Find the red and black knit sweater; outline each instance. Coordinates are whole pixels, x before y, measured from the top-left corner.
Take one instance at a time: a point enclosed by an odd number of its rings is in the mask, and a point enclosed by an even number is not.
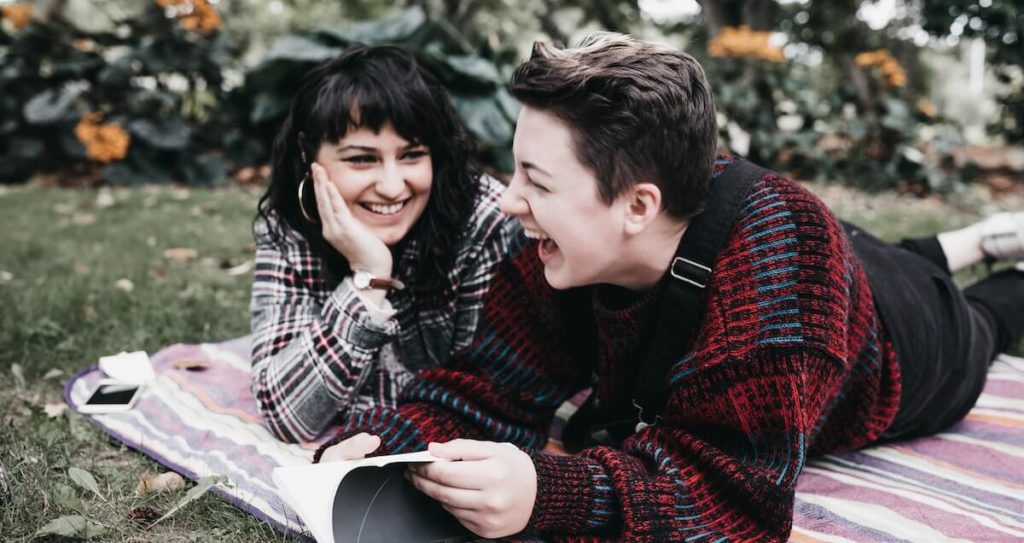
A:
[[[638,541],[757,541],[786,539],[791,529],[795,482],[808,455],[856,448],[874,442],[893,420],[899,403],[899,371],[891,345],[884,335],[864,273],[838,222],[819,200],[794,182],[770,174],[756,182],[730,231],[709,286],[705,320],[691,352],[682,353],[665,378],[670,397],[660,423],[628,438],[620,448],[595,447],[571,456],[556,456],[536,451],[545,444],[555,409],[567,398],[589,384],[589,376],[568,344],[563,300],[546,284],[534,243],[525,241],[513,250],[490,285],[475,342],[449,368],[426,371],[406,389],[398,409],[375,409],[350,418],[337,439],[363,431],[382,436],[383,453],[407,452],[459,437],[515,443],[532,453],[538,476],[538,498],[527,530],[546,537],[591,540],[597,538]],[[639,345],[654,316],[657,293],[640,297],[627,309],[611,310],[594,296],[598,338],[597,391],[604,406],[633,391],[633,379],[643,358]],[[718,172],[729,162],[720,158]]]

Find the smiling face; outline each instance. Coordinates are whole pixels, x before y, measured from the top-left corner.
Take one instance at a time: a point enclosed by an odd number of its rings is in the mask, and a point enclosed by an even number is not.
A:
[[[629,266],[618,257],[626,239],[623,223],[626,211],[624,199],[618,198],[609,205],[599,198],[595,173],[580,162],[575,155],[572,132],[566,123],[550,113],[527,106],[523,108],[518,120],[513,147],[516,164],[515,173],[501,202],[502,212],[519,218],[528,237],[545,240],[537,247],[548,283],[558,289],[600,283],[620,284]]]
[[[390,124],[386,124],[376,133],[368,127],[350,128],[343,138],[335,143],[322,143],[315,160],[327,170],[328,175],[356,219],[387,245],[395,245],[405,237],[425,210],[430,195],[433,178],[433,166],[429,150],[423,145],[408,141],[398,134]]]

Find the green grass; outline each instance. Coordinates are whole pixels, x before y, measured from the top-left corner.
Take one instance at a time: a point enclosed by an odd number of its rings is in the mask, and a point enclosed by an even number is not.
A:
[[[18,189],[0,192],[0,217],[4,217],[0,238],[0,338],[0,413],[5,414],[0,431],[0,466],[11,492],[0,497],[0,540],[27,540],[50,520],[75,512],[56,498],[70,486],[83,501],[89,514],[110,529],[101,541],[246,541],[283,539],[273,529],[209,494],[147,531],[126,517],[135,507],[148,506],[163,514],[184,495],[184,491],[140,499],[133,491],[145,471],[163,471],[158,464],[111,441],[76,414],[50,419],[41,409],[45,404],[60,403],[63,382],[78,369],[95,362],[99,356],[126,350],[154,351],[173,343],[223,340],[248,333],[248,299],[252,272],[230,276],[224,268],[252,260],[251,222],[257,194],[237,189],[213,191],[162,188],[115,191],[113,206],[98,206],[98,190]],[[89,471],[96,477],[106,501],[75,487],[66,472],[73,465]],[[183,263],[164,257],[167,248],[192,248],[199,257]],[[26,386],[19,387],[11,371],[13,364],[22,368]],[[125,278],[135,286],[129,293],[114,285]],[[54,368],[62,372],[59,377],[43,378]]]
[[[154,188],[114,191],[113,205],[97,191],[0,187],[0,373],[0,415],[0,469],[10,492],[0,483],[0,538],[24,542],[49,521],[75,512],[60,496],[69,492],[81,498],[90,516],[110,529],[101,541],[271,541],[284,539],[274,530],[209,494],[148,531],[128,519],[129,511],[144,505],[163,513],[184,496],[184,492],[140,498],[133,493],[140,476],[147,471],[163,471],[155,462],[108,439],[77,415],[67,414],[49,420],[42,406],[61,402],[62,383],[79,368],[95,363],[99,356],[126,350],[154,351],[177,342],[219,341],[248,333],[248,302],[251,273],[230,276],[224,268],[252,260],[250,223],[258,194],[236,188],[213,191]],[[886,194],[868,197],[851,192],[816,186],[841,216],[889,239],[961,226],[977,218],[983,201],[949,205]],[[73,465],[95,474],[105,501],[73,485],[67,473]],[[166,248],[193,248],[199,257],[185,263],[164,257]],[[114,285],[125,278],[135,286],[129,293]],[[19,384],[11,369],[21,367],[25,384]],[[61,371],[60,376],[46,378],[51,369]]]

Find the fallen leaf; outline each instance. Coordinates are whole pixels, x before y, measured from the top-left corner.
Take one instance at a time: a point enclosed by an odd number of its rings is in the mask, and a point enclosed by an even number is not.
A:
[[[4,270],[0,270],[0,284],[10,282],[14,277],[12,273]]]
[[[63,516],[53,520],[38,530],[35,535],[54,535],[68,537],[75,537],[89,539],[102,535],[106,532],[106,528],[102,525],[86,518],[80,515],[71,515],[69,516]]]
[[[172,362],[171,365],[173,368],[194,371],[199,371],[207,369],[208,365],[208,361],[203,359],[179,359]]]
[[[58,417],[62,415],[67,409],[67,404],[63,403],[48,403],[44,405],[44,410],[49,418],[53,419]]]
[[[180,474],[173,472],[167,472],[160,474],[147,473],[142,476],[135,490],[136,494],[141,496],[152,493],[169,492],[173,492],[184,488],[185,482]]]
[[[14,378],[17,388],[22,389],[26,387],[26,382],[24,376],[23,370],[20,364],[16,363],[11,365],[11,372]]]
[[[55,490],[52,494],[52,498],[56,504],[65,508],[69,509],[82,515],[86,515],[86,511],[83,502],[77,497],[73,488],[64,484],[58,484]]]
[[[97,313],[95,309],[92,305],[87,305],[83,306],[81,311],[83,319],[87,322],[94,322],[97,317]]]
[[[77,274],[81,275],[85,275],[90,273],[90,268],[86,265],[80,262],[76,262],[74,265],[74,270]]]
[[[87,214],[83,213],[81,214],[74,214],[71,219],[71,222],[76,225],[81,226],[92,224],[96,221],[96,216],[92,214]]]
[[[171,248],[164,251],[164,256],[165,258],[179,262],[185,262],[189,260],[197,258],[198,254],[195,249],[187,248]]]
[[[43,379],[46,380],[57,378],[63,375],[63,371],[59,369],[53,368],[48,371],[44,374]]]
[[[117,280],[114,284],[115,288],[127,293],[131,293],[135,287],[134,283],[131,280],[124,278]]]
[[[71,215],[75,210],[74,206],[64,203],[56,203],[53,208],[56,213],[64,215]]]
[[[129,520],[142,524],[145,524],[153,521],[159,517],[160,513],[154,508],[146,506],[141,506],[130,510],[127,516]]]
[[[228,268],[225,271],[226,275],[233,276],[243,275],[249,272],[252,268],[254,264],[252,260],[248,260],[238,265]]]
[[[187,188],[176,188],[171,191],[171,198],[180,201],[189,199],[191,194]]]
[[[227,480],[225,476],[205,476],[199,480],[195,486],[188,491],[185,496],[178,501],[170,510],[150,525],[150,527],[168,518],[190,503],[198,499],[207,492],[214,485],[220,483],[225,483]]]
[[[68,471],[68,474],[72,481],[81,487],[92,492],[105,501],[107,501],[100,491],[99,486],[92,474],[85,470],[77,467],[71,466]]]
[[[149,270],[149,274],[152,278],[157,279],[164,279],[167,275],[166,271],[161,268],[153,268]]]
[[[106,189],[101,189],[98,194],[95,203],[96,208],[101,209],[105,209],[113,206],[117,203],[112,192]]]

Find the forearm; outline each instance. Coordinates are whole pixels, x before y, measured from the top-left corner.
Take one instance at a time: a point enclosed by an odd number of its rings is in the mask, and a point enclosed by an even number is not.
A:
[[[342,285],[319,307],[300,300],[278,301],[266,304],[267,311],[254,311],[253,381],[252,387],[258,408],[269,429],[279,437],[288,441],[310,440],[316,437],[350,406],[366,376],[376,362],[381,347],[397,334],[397,324],[389,317],[375,319],[371,309],[347,286]]]

